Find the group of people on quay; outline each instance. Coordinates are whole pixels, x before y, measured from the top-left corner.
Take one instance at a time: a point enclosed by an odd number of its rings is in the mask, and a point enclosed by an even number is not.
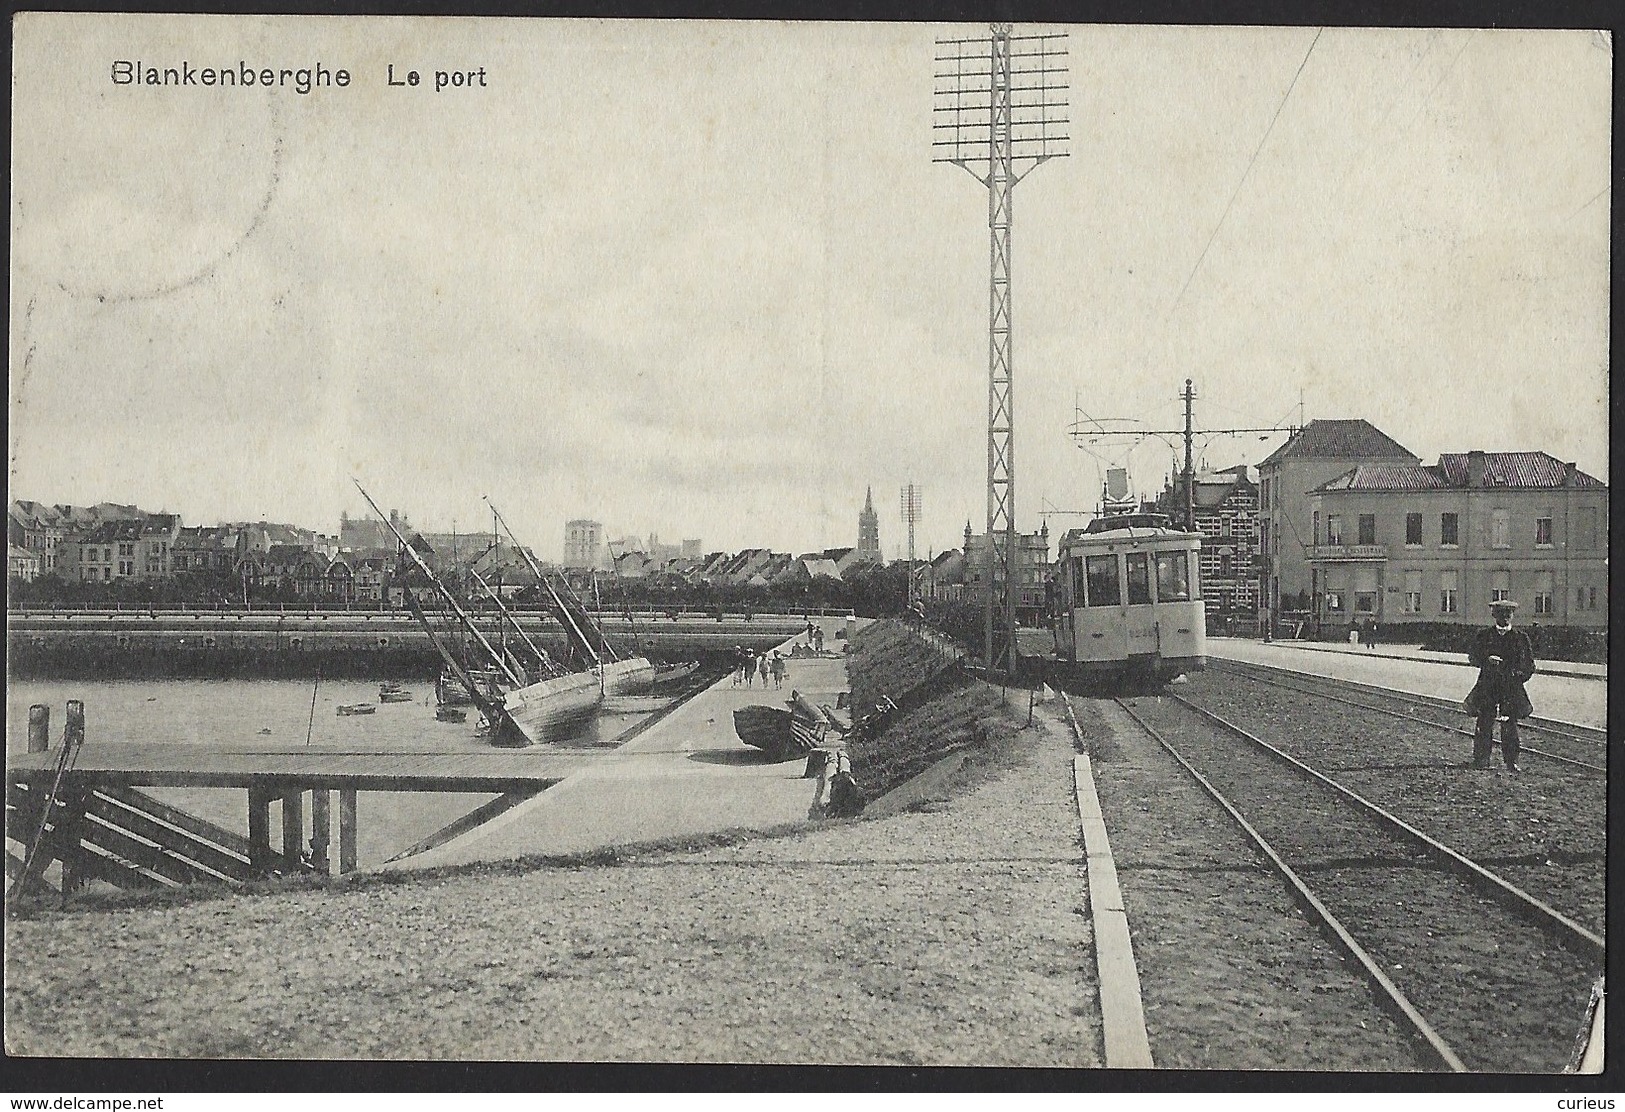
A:
[[[736,646],[734,652],[738,663],[733,680],[733,686],[753,686],[755,678],[759,675],[765,690],[771,680],[773,687],[781,688],[786,671],[786,664],[782,655],[775,649],[771,654],[765,652],[759,653],[752,649]]]

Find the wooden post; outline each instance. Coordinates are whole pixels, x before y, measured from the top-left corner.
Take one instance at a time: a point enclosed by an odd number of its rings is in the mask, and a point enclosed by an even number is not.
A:
[[[66,705],[64,742],[70,751],[83,743],[85,735],[85,711],[83,702],[79,700],[69,700]]]
[[[30,707],[29,712],[27,746],[27,752],[34,753],[47,751],[50,746],[49,734],[50,720],[50,709],[47,705],[35,704]]]
[[[61,802],[61,808],[53,818],[54,827],[55,855],[62,863],[61,894],[65,898],[83,888],[85,880],[82,858],[84,851],[81,846],[87,797],[84,791],[65,795]],[[50,854],[41,854],[40,860],[49,861]]]
[[[297,870],[304,849],[302,791],[296,788],[284,792],[282,799],[282,839],[284,867],[289,873]]]
[[[357,823],[357,792],[353,789],[340,789],[339,837],[340,853],[339,871],[342,875],[356,870]]]
[[[312,866],[323,876],[330,874],[329,849],[331,830],[330,791],[326,789],[312,789],[311,837],[310,842]]]
[[[250,866],[257,873],[269,873],[275,864],[270,845],[270,805],[272,793],[262,785],[251,783],[248,790],[248,821]]]

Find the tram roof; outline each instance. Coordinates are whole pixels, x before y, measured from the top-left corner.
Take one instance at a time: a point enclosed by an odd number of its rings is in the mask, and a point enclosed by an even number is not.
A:
[[[1199,541],[1201,535],[1175,528],[1167,524],[1149,526],[1125,525],[1115,528],[1094,530],[1086,529],[1071,529],[1059,541],[1058,549],[1063,550],[1073,547],[1099,548],[1127,542],[1147,542],[1165,540]]]

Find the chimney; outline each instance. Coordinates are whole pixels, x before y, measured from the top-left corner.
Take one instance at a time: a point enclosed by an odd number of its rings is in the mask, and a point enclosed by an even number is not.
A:
[[[1571,461],[1564,464],[1564,468],[1563,487],[1570,488],[1576,486],[1577,474],[1577,464]]]
[[[1479,488],[1483,486],[1485,480],[1486,462],[1485,453],[1481,450],[1469,450],[1468,455],[1468,471],[1467,484],[1469,488]]]

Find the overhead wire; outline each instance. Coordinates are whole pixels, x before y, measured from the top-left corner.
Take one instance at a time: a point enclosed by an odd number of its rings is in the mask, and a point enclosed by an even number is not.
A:
[[[1165,319],[1172,317],[1201,267],[1204,260],[1248,178],[1280,115],[1324,30],[1318,27],[1315,34],[1250,159],[1192,269],[1179,292]]]
[[[1610,191],[1612,187],[1612,182],[1604,187],[1573,212],[1567,219],[1572,219]]]

